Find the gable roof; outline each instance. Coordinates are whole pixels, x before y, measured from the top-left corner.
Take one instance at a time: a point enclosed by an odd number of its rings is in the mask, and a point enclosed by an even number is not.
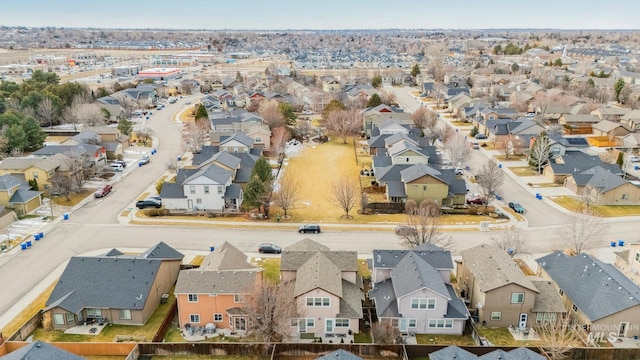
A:
[[[39,340],[29,343],[22,347],[3,356],[0,356],[0,359],[5,360],[83,360],[84,358]]]
[[[236,141],[248,147],[252,147],[254,143],[254,139],[241,132],[236,132],[231,136],[224,140],[220,142],[219,146],[221,147],[230,142],[235,140]]]
[[[22,184],[22,182],[18,180],[19,179],[12,175],[4,175],[0,176],[0,190],[8,190],[13,188]]]
[[[630,182],[600,166],[595,166],[578,174],[574,174],[573,177],[577,185],[582,186],[590,186],[596,189],[600,193],[604,193]]]
[[[317,251],[312,254],[297,270],[294,289],[294,296],[297,297],[315,289],[319,288],[341,298],[342,296],[342,284],[341,269],[324,254],[327,252]]]
[[[411,166],[401,171],[400,172],[402,182],[408,183],[427,175],[431,176],[440,181],[446,183],[446,181],[441,178],[442,173],[439,171],[423,163],[419,163]]]
[[[464,266],[472,273],[482,292],[486,292],[511,284],[515,284],[535,292],[539,292],[529,278],[523,273],[507,252],[493,245],[482,244],[460,252]]]
[[[397,297],[405,296],[423,288],[427,288],[447,299],[450,300],[448,292],[440,274],[435,268],[425,261],[422,257],[418,256],[412,252],[408,252],[396,265],[391,271],[391,276],[394,286],[395,293]]]
[[[251,269],[255,270],[257,267],[251,264],[247,261],[247,255],[225,240],[221,246],[217,247],[205,257],[200,267],[201,270],[240,270]]]
[[[539,292],[535,297],[534,305],[531,311],[537,313],[541,312],[552,313],[566,313],[566,309],[563,302],[562,298],[556,289],[552,281],[538,280],[536,281],[531,281]]]
[[[407,250],[385,250],[373,249],[373,268],[393,268],[401,261],[408,252],[411,252],[420,257],[436,269],[454,269],[450,251],[439,247],[430,243],[425,243]]]
[[[233,173],[231,170],[228,170],[214,164],[211,164],[206,167],[202,169],[191,175],[183,181],[183,185],[188,183],[202,176],[214,181],[219,184],[224,185],[231,180]]]
[[[148,249],[144,252],[140,254],[140,258],[153,259],[176,260],[182,260],[184,257],[184,255],[165,243],[161,241]]]
[[[640,306],[640,288],[611,264],[605,263],[586,254],[580,254],[576,256],[570,256],[558,251],[539,258],[535,260],[590,321],[596,321],[632,307]]]
[[[184,193],[184,189],[181,183],[168,182],[164,181],[162,187],[160,194],[159,194],[161,198],[171,199],[175,199],[186,198]]]
[[[448,346],[446,347],[428,354],[428,358],[431,360],[473,360],[478,359],[476,355],[468,351],[456,346]]]
[[[209,271],[201,269],[180,270],[174,292],[176,294],[238,294],[247,294],[252,293],[256,284],[256,280],[258,269],[250,271]]]
[[[306,238],[293,244],[285,248],[285,251],[330,251],[330,248],[319,243],[309,238]]]
[[[60,162],[56,159],[29,158],[6,158],[0,162],[0,169],[11,170],[26,170],[31,167],[35,167],[47,172],[54,170],[60,166]]]

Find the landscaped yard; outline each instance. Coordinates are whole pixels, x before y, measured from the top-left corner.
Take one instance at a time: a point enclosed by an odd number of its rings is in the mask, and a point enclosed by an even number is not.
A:
[[[418,344],[429,345],[441,345],[472,346],[476,345],[473,339],[470,335],[442,335],[420,334],[416,334],[416,340]]]
[[[41,293],[39,297],[35,299],[32,303],[27,306],[15,317],[2,329],[0,329],[0,333],[4,334],[5,338],[9,337],[16,333],[26,322],[45,307],[46,300],[48,299],[58,281],[55,281]]]
[[[35,340],[41,340],[47,342],[112,342],[116,341],[116,336],[126,336],[136,340],[145,341],[151,341],[166,316],[171,305],[175,300],[173,293],[173,289],[171,289],[169,299],[167,303],[161,303],[143,326],[131,325],[122,325],[106,324],[99,335],[84,335],[66,334],[60,330],[52,330],[48,331],[41,328],[36,329],[32,334]]]
[[[631,206],[599,205],[591,205],[590,208],[593,212],[605,217],[612,217],[635,216],[640,215],[640,206]],[[553,201],[558,204],[571,211],[580,212],[584,207],[584,202],[576,197],[566,196],[560,196],[556,197],[548,197]]]
[[[519,155],[513,154],[508,157],[508,159],[506,155],[494,155],[494,158],[498,161],[504,162],[505,161],[518,161],[523,160],[527,157],[525,155],[517,154]]]
[[[52,199],[54,205],[62,206],[66,206],[73,207],[81,201],[94,193],[96,189],[82,189],[84,190],[78,193],[73,193],[69,194],[69,200],[64,196],[54,196]]]
[[[485,338],[492,344],[496,346],[526,346],[530,343],[534,345],[535,341],[523,341],[515,340],[507,328],[497,328],[477,327],[478,334]]]
[[[515,175],[523,177],[526,176],[537,176],[538,174],[532,169],[528,166],[523,166],[525,167],[508,167],[506,168],[515,174]]]
[[[372,343],[372,339],[370,334],[367,332],[362,331],[362,332],[354,334],[354,342],[357,343]]]

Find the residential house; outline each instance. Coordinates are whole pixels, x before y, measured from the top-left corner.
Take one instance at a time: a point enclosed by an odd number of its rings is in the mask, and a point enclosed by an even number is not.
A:
[[[249,153],[253,147],[255,140],[243,133],[239,132],[225,139],[221,139],[219,146],[220,151],[232,153]]]
[[[362,303],[364,296],[362,289],[362,280],[358,272],[358,260],[356,251],[332,251],[326,247],[307,238],[284,249],[281,256],[281,274],[282,282],[292,282],[293,292],[297,305],[297,312],[299,317],[291,321],[291,336],[304,333],[313,333],[315,337],[340,337],[359,332],[359,323],[363,316]]]
[[[478,359],[491,360],[546,360],[545,356],[541,355],[530,349],[525,347],[520,347],[507,351],[500,349],[492,351],[480,356],[476,355],[456,346],[448,346],[446,347],[428,354],[428,358],[431,360],[474,360]]]
[[[637,182],[632,182],[622,178],[620,173],[614,173],[609,170],[615,164],[609,164],[609,169],[600,166],[596,166],[581,172],[572,174],[565,179],[565,187],[576,194],[588,199],[592,203],[598,205],[636,205],[640,204],[640,187]]]
[[[342,85],[339,81],[334,78],[330,78],[325,80],[322,82],[322,90],[326,92],[338,92],[342,91]]]
[[[377,128],[381,124],[388,120],[394,120],[403,125],[413,125],[413,121],[411,118],[411,114],[403,111],[403,110],[383,104],[375,107],[362,110],[363,122],[363,132],[367,135],[371,135],[374,128]]]
[[[446,101],[447,109],[455,116],[459,117],[463,117],[462,111],[467,107],[471,106],[474,102],[474,100],[468,93],[463,92],[459,94],[450,98]]]
[[[615,122],[619,122],[623,116],[627,114],[631,111],[629,108],[625,108],[616,106],[603,105],[592,111],[591,110],[591,114],[598,116],[602,120],[606,120]]]
[[[640,133],[631,133],[622,137],[622,147],[626,149],[635,149],[640,148]]]
[[[106,148],[101,145],[82,143],[83,144],[67,145],[48,145],[32,153],[35,157],[48,159],[51,158],[57,154],[62,154],[71,157],[81,157],[83,160],[86,167],[99,167],[107,164]]]
[[[359,357],[348,351],[341,349],[340,349],[330,352],[325,355],[316,358],[315,360],[363,360],[363,358]]]
[[[640,131],[640,110],[631,110],[631,111],[621,117],[620,118],[620,122],[629,129],[633,131],[634,132]]]
[[[216,329],[229,329],[233,331],[245,332],[249,323],[249,312],[248,308],[255,290],[261,287],[263,270],[247,262],[247,255],[242,252],[228,242],[225,241],[206,256],[199,268],[181,270],[177,280],[175,291],[178,307],[178,320],[180,328],[184,328],[186,324],[203,327],[212,323]]]
[[[93,321],[117,324],[136,325],[144,325],[153,312],[176,282],[184,255],[161,241],[139,255],[127,255],[115,249],[103,255],[91,256],[75,256],[70,259],[47,301],[44,310],[45,316],[50,318],[53,329],[65,329]]]
[[[22,180],[23,181],[32,184],[37,184],[37,190],[44,191],[48,190],[49,186],[51,185],[50,180],[54,175],[61,164],[57,157],[48,159],[34,158],[5,158],[0,163],[0,175],[11,175]]]
[[[632,132],[619,122],[617,122],[606,120],[602,120],[592,126],[593,135],[598,136],[606,137],[612,140],[616,139],[617,137],[621,137],[626,135]]]
[[[494,147],[497,149],[505,149],[507,145],[510,141],[515,152],[521,152],[529,147],[529,139],[532,137],[538,137],[541,132],[545,129],[536,122],[526,119],[511,121],[502,119],[497,121],[487,120],[486,123],[489,140],[494,143]]]
[[[461,335],[464,330],[469,313],[464,303],[458,296],[450,283],[451,273],[454,267],[450,252],[430,243],[426,243],[408,250],[373,250],[372,289],[368,295],[373,299],[379,321],[389,321],[402,333],[453,334]]]
[[[96,101],[100,107],[108,111],[110,116],[108,120],[111,122],[115,122],[116,121],[123,116],[125,111],[122,105],[118,99],[112,96],[107,96],[96,99]]]
[[[400,180],[404,185],[405,198],[414,200],[419,204],[421,201],[426,200],[432,201],[442,206],[450,206],[463,204],[466,193],[466,189],[452,171],[443,169],[438,170],[423,163],[418,163],[400,171]],[[389,193],[393,188],[387,187],[388,198],[391,198],[393,194]]]
[[[507,252],[495,246],[483,244],[461,251],[462,261],[456,265],[456,275],[462,297],[466,298],[473,313],[477,313],[477,318],[484,326],[493,327],[503,327],[512,326],[516,328],[529,328],[536,322],[549,321],[554,321],[566,313],[555,291],[550,293],[544,281],[539,289],[532,280],[523,273]]]
[[[565,129],[565,131],[571,134],[592,134],[592,127],[600,121],[598,116],[590,114],[573,114],[567,113],[562,115],[558,119],[558,124],[563,125]]]
[[[611,264],[605,263],[594,257],[583,253],[571,257],[561,251],[557,251],[537,259],[539,275],[553,281],[572,320],[583,327],[588,332],[603,332],[607,335],[611,332],[620,337],[627,337],[640,336],[640,328],[631,325],[637,325],[640,321],[640,288]]]
[[[620,168],[617,164],[606,164],[597,156],[592,156],[580,151],[566,151],[565,154],[559,154],[550,161],[543,169],[543,175],[556,184],[565,184],[566,178],[574,174],[578,174],[589,169],[599,166],[615,174],[621,174],[622,172]]]
[[[589,144],[586,138],[582,137],[567,137],[560,134],[546,134],[550,141],[551,152],[553,157],[562,156],[568,153],[582,152],[586,155],[583,151],[589,148]]]
[[[35,210],[42,205],[42,192],[31,190],[30,186],[24,181],[12,175],[2,175],[0,178],[0,205],[14,210],[18,216],[23,216]]]
[[[21,347],[3,356],[0,356],[0,360],[84,360],[85,358],[72,353],[55,346],[39,340],[32,342],[27,342]]]
[[[640,243],[630,243],[626,249],[615,253],[616,256],[614,264],[617,269],[621,271],[624,275],[632,280],[635,284],[640,284]]]
[[[453,359],[458,360],[476,360],[477,356],[474,354],[457,346],[451,345],[435,351],[428,354],[428,360],[451,360]]]

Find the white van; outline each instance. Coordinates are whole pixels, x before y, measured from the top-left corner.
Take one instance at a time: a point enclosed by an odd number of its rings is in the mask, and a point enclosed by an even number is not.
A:
[[[114,171],[116,172],[120,172],[124,171],[124,166],[121,164],[115,163],[111,163],[113,164],[109,164],[109,168]]]

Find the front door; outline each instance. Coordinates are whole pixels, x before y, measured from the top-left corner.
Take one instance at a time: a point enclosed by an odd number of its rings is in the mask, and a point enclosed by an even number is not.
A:
[[[193,207],[193,200],[189,199],[187,201],[187,209],[192,209]]]
[[[306,319],[302,318],[303,319],[298,319],[298,332],[301,333],[305,333],[306,331]]]
[[[328,333],[333,333],[334,321],[334,319],[326,319],[325,328],[325,332]]]
[[[406,333],[407,331],[408,324],[408,320],[406,319],[400,319],[400,322],[399,329],[401,333]]]
[[[527,327],[527,319],[528,315],[525,313],[521,313],[520,315],[518,327],[521,329],[523,329]]]
[[[621,337],[626,337],[626,334],[629,322],[621,322],[620,325],[618,336]]]

